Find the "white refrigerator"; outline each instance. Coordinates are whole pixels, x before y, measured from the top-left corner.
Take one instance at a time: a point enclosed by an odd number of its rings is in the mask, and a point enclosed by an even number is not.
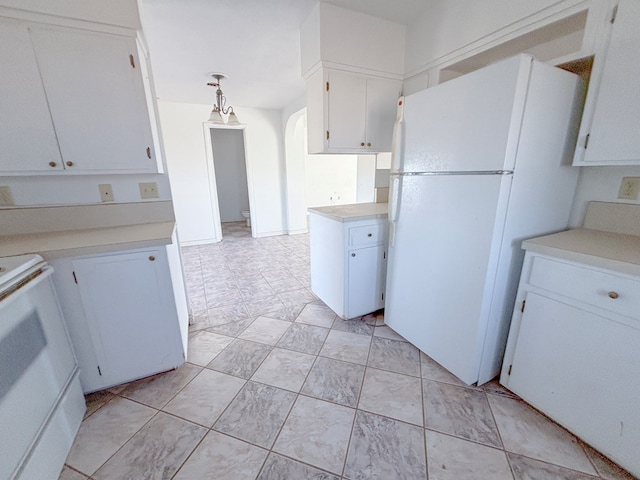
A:
[[[386,294],[385,323],[467,384],[484,384],[499,373],[507,337],[523,256],[520,244],[523,239],[565,229],[567,226],[579,169],[569,166],[573,154],[583,94],[582,81],[578,76],[539,62],[527,55],[519,55],[400,99],[394,135],[389,208],[390,238]]]

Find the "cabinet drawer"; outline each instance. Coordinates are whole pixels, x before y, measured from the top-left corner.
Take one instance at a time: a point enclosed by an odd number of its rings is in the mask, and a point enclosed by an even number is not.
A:
[[[349,228],[349,246],[360,246],[380,244],[385,242],[386,238],[386,224],[374,224]]]
[[[640,318],[640,280],[624,277],[613,273],[607,273],[586,267],[577,266],[540,257],[535,257],[533,263],[529,281],[531,285],[579,300],[588,304],[609,310],[613,312],[635,318]]]

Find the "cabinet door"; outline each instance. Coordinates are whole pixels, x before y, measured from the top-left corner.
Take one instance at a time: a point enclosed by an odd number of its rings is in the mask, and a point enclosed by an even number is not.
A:
[[[346,317],[352,318],[370,313],[383,307],[384,303],[384,287],[386,272],[386,257],[384,245],[375,246],[348,251],[348,292],[347,297],[348,305]]]
[[[390,152],[391,150],[393,128],[396,117],[397,109],[397,101],[400,95],[401,87],[401,82],[397,81],[382,79],[367,79],[367,85],[366,130],[367,148],[372,151],[377,152]]]
[[[621,464],[640,472],[640,460],[637,454],[637,447],[640,442],[640,417],[638,413],[638,399],[640,395],[640,352],[640,330],[579,308],[532,293],[528,293],[512,361],[511,373],[508,377],[508,387],[524,399]]]
[[[81,302],[90,331],[104,386],[114,385],[174,368],[183,361],[178,319],[175,307],[166,257],[162,249],[149,250],[76,259],[72,262],[80,293]]]
[[[33,172],[53,170],[62,170],[62,162],[40,75],[27,28],[17,23],[3,20],[0,23],[0,65],[2,65],[2,73],[0,84],[0,170],[7,172]]]
[[[594,70],[602,67],[602,75],[599,82],[591,86],[585,109],[585,116],[591,102],[595,102],[590,129],[581,131],[589,135],[587,149],[584,148],[586,137],[582,135],[577,154],[578,161],[580,153],[584,155],[583,160],[575,163],[585,165],[611,164],[628,165],[640,165],[640,134],[638,133],[640,122],[640,65],[637,58],[640,50],[640,31],[637,25],[640,14],[640,3],[636,0],[621,0],[612,29],[610,41],[605,57],[600,59],[596,56]]]
[[[67,29],[31,27],[31,35],[65,166],[68,171],[83,173],[94,171],[150,172],[156,170],[149,118],[134,38]]]
[[[328,94],[328,128],[329,133],[328,146],[331,151],[340,149],[344,151],[355,151],[364,149],[366,140],[365,122],[366,100],[366,80],[364,76],[338,71],[330,71],[328,78],[330,86]]]

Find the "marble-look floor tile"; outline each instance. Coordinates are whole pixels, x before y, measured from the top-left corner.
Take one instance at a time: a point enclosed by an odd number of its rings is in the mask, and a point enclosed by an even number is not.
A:
[[[330,330],[325,328],[309,325],[297,323],[293,323],[280,340],[277,345],[279,347],[310,354],[317,355],[320,351],[325,340]]]
[[[264,360],[273,347],[269,345],[258,343],[241,339],[236,339],[231,343],[206,367],[217,371],[245,379],[249,379]]]
[[[290,479],[309,480],[339,480],[339,477],[334,475],[296,461],[282,456],[275,453],[271,453],[268,458],[257,480],[286,480]]]
[[[197,365],[205,366],[209,363],[228,345],[233,341],[234,338],[207,331],[201,331],[189,339],[187,354],[187,362]]]
[[[512,453],[516,453],[593,475],[596,472],[577,439],[556,424],[521,401],[495,395],[488,395],[490,405],[506,450]]]
[[[276,293],[280,293],[294,290],[298,290],[304,288],[304,287],[298,280],[291,276],[277,280],[274,280],[269,283],[273,289]]]
[[[599,475],[606,480],[637,480],[637,478],[630,474],[597,451],[582,442],[580,442],[587,455],[591,461]]]
[[[105,462],[156,414],[156,410],[126,399],[115,397],[99,410],[82,422],[81,426],[68,456],[66,463],[75,469],[88,475],[92,475]]]
[[[365,367],[361,365],[320,357],[318,357],[315,364],[311,370],[303,387],[301,393],[324,400],[343,405],[355,408],[357,406],[364,375]]]
[[[239,320],[247,318],[249,316],[246,308],[243,303],[238,303],[230,305],[214,308],[208,310],[208,325],[213,327],[230,323]]]
[[[278,293],[277,295],[284,305],[287,306],[298,305],[304,303],[308,303],[313,301],[317,299],[315,295],[304,287],[300,288],[301,289],[282,292]]]
[[[598,478],[593,476],[526,457],[510,453],[507,454],[513,472],[514,480],[547,480],[551,479],[574,480],[594,480]]]
[[[186,363],[177,368],[177,369],[142,379],[129,384],[118,394],[144,404],[158,409],[163,406],[203,369],[200,367]]]
[[[485,394],[480,391],[432,381],[423,380],[423,390],[425,425],[428,428],[494,447],[502,448],[496,425]]]
[[[92,393],[85,396],[86,410],[83,418],[86,418],[92,414],[104,405],[115,396],[113,393],[105,390],[106,391],[101,391]]]
[[[378,368],[409,375],[420,376],[420,365],[419,350],[408,342],[388,339],[374,336],[372,340],[371,349],[367,365]]]
[[[438,381],[455,385],[466,386],[466,384],[425,354],[421,352],[420,354],[421,368],[421,374],[423,379],[426,379]]]
[[[332,328],[336,330],[365,335],[371,336],[373,332],[374,328],[366,323],[360,318],[345,320],[341,318],[337,317],[335,320]]]
[[[405,375],[367,367],[358,408],[367,411],[390,417],[418,425],[423,427],[422,396],[420,379]]]
[[[211,427],[216,420],[245,384],[245,380],[210,370],[204,369],[162,409],[167,412],[204,426]]]
[[[77,471],[73,470],[67,466],[64,466],[64,467],[58,479],[59,480],[87,480],[88,477],[77,472]]]
[[[256,319],[254,318],[243,318],[245,319],[234,320],[228,323],[213,326],[207,329],[207,331],[233,337],[237,337],[241,333]]]
[[[246,301],[250,301],[257,300],[269,297],[272,297],[275,293],[267,281],[261,278],[261,282],[258,282],[246,284],[240,283],[239,288],[243,298]]]
[[[340,360],[366,365],[371,341],[371,337],[353,333],[331,330],[321,350],[320,355]]]
[[[375,327],[374,336],[395,340],[402,341],[406,342],[406,339],[394,331],[389,327],[385,325]]]
[[[218,431],[269,449],[273,444],[279,431],[283,424],[296,397],[294,393],[266,385],[249,381],[239,393],[223,414],[214,425],[214,429]]]
[[[291,274],[284,268],[276,269],[262,271],[261,273],[264,278],[270,283],[281,281],[285,281],[291,278]]]
[[[264,316],[268,316],[267,317],[286,321],[293,322],[298,316],[306,304],[300,304],[296,305],[287,306],[279,310],[270,312]]]
[[[199,311],[193,310],[189,318],[189,333],[205,329],[209,327],[209,316],[206,310]]]
[[[303,396],[299,396],[273,448],[274,451],[337,474],[341,474],[345,458],[354,416],[356,410]]]
[[[481,445],[428,430],[426,430],[426,435],[428,466],[428,480],[458,480],[462,479],[469,480],[513,480],[512,474],[504,451]]]
[[[331,328],[336,317],[336,315],[330,308],[325,305],[313,304],[307,304],[296,319],[295,321],[301,323],[327,328]]]
[[[362,411],[358,411],[356,416],[344,474],[347,479],[404,479],[409,480],[426,478],[427,463],[425,457],[425,450],[423,429],[391,419]]]
[[[263,383],[295,392],[299,392],[313,364],[316,357],[312,355],[279,348],[274,348],[268,355],[252,377],[252,381]]]
[[[174,480],[188,480],[214,478],[229,480],[253,480],[259,472],[269,451],[211,430],[206,436],[174,478]]]
[[[491,381],[484,384],[477,388],[477,389],[486,393],[491,394],[505,396],[511,398],[519,398],[518,396],[501,385],[497,379]]]
[[[158,480],[171,478],[188,456],[194,449],[207,432],[205,428],[195,425],[162,412],[160,412],[106,463],[99,469],[93,477],[97,480],[132,479]]]
[[[276,297],[268,297],[263,299],[258,300],[246,301],[245,304],[247,309],[250,316],[258,316],[265,315],[272,312],[278,311],[284,308],[286,306]]]
[[[233,288],[219,292],[214,292],[206,293],[206,303],[207,309],[211,309],[217,307],[239,303],[242,303],[244,300],[238,288]]]
[[[239,338],[251,341],[272,345],[277,344],[280,339],[288,328],[292,325],[290,322],[268,318],[263,316],[258,318],[237,337]]]

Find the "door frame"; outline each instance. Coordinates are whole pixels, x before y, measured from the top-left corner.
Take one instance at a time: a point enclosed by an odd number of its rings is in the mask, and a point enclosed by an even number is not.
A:
[[[251,172],[250,165],[247,153],[246,125],[235,125],[231,126],[209,122],[203,122],[203,131],[204,135],[207,164],[207,172],[210,189],[210,199],[214,223],[214,241],[218,242],[222,240],[221,220],[215,169],[213,149],[211,135],[211,131],[215,129],[228,130],[242,130],[245,163],[247,186],[249,201],[251,232],[252,237],[256,238],[257,225],[256,222],[256,214],[254,206],[254,191]]]

